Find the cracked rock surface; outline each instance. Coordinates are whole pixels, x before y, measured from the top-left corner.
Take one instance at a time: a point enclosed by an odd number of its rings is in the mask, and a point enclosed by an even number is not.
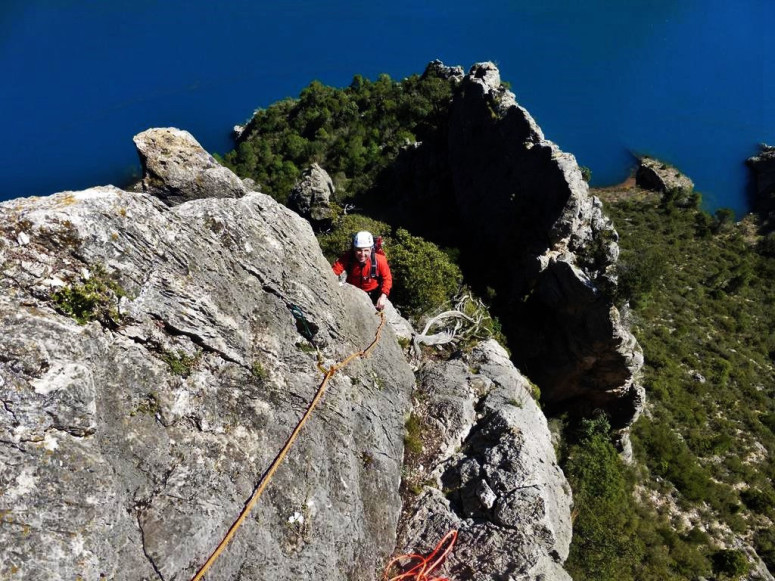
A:
[[[326,367],[369,345],[379,322],[366,295],[351,286],[339,287],[307,222],[261,193],[196,199],[171,207],[151,195],[130,193],[110,186],[0,203],[0,579],[190,579],[217,546],[312,398],[322,378],[310,333]],[[393,549],[400,502],[398,493],[403,449],[403,423],[414,378],[390,329],[368,359],[353,362],[331,380],[325,397],[254,510],[208,575],[207,579],[368,579]],[[294,318],[292,306],[302,308],[307,325]]]
[[[557,463],[545,417],[533,399],[530,384],[511,363],[505,350],[493,339],[480,344],[463,360],[427,363],[420,374],[419,397],[423,398],[428,423],[445,435],[436,457],[428,459],[430,478],[406,519],[399,538],[400,545],[407,552],[429,552],[452,528],[459,531],[457,544],[445,567],[450,578],[477,581],[567,581],[571,578],[562,566],[568,555],[571,537],[571,491]]]

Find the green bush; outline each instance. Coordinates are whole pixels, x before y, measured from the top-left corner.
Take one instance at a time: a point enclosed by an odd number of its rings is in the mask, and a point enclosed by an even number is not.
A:
[[[765,413],[760,416],[759,419],[774,435],[775,433],[775,413]]]
[[[727,576],[733,579],[737,579],[746,574],[749,570],[749,564],[743,552],[736,550],[721,550],[714,553],[712,557],[714,571]]]
[[[759,242],[757,250],[761,254],[768,257],[775,257],[775,232],[771,232],[762,238]]]
[[[754,537],[754,546],[758,554],[762,559],[770,571],[775,570],[775,529],[771,528],[766,528],[757,531]]]
[[[94,319],[110,325],[118,325],[122,319],[118,312],[118,300],[126,294],[119,284],[110,278],[102,268],[94,267],[89,279],[66,286],[52,294],[52,300],[60,311],[74,318],[78,323],[83,325]]]
[[[332,263],[346,251],[350,249],[352,244],[352,236],[357,232],[363,230],[369,231],[375,236],[383,236],[386,249],[393,244],[390,238],[391,227],[386,223],[375,220],[359,214],[348,214],[340,218],[334,225],[333,229],[329,232],[318,235],[318,241],[325,257]]]
[[[386,248],[393,278],[394,287],[391,296],[393,302],[403,308],[410,315],[418,315],[441,306],[456,294],[462,282],[462,275],[458,266],[450,261],[448,255],[432,243],[413,235],[403,229],[398,229],[392,241],[392,245]]]
[[[775,492],[766,489],[762,490],[754,488],[749,488],[748,490],[744,490],[740,495],[742,501],[750,510],[762,514],[768,514],[775,506]]]
[[[642,253],[624,254],[618,268],[619,284],[618,296],[631,300],[632,306],[637,307],[642,305],[653,291],[660,276],[664,274],[665,256],[657,249],[650,249]]]
[[[587,421],[580,430],[582,440],[569,448],[566,462],[563,468],[574,492],[574,502],[578,510],[574,525],[574,540],[566,567],[575,580],[614,580],[631,579],[643,555],[644,546],[635,533],[637,526],[637,519],[625,468],[608,437],[606,420]]]

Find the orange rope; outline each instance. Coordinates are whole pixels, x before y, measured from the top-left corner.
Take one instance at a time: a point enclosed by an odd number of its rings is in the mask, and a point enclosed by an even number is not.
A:
[[[329,379],[333,376],[335,372],[349,364],[354,359],[358,357],[367,357],[378,342],[385,322],[384,312],[379,312],[381,319],[373,341],[368,347],[349,356],[340,363],[332,365],[328,370],[324,370],[319,364],[320,369],[325,372],[325,376],[315,396],[285,444],[261,479],[240,515],[232,525],[219,545],[191,581],[200,581],[210,567],[217,559],[236,533],[237,529],[242,525],[248,514],[256,503],[289,450],[302,428],[322,397]]]
[[[444,536],[431,553],[426,557],[416,554],[411,554],[401,555],[393,559],[387,566],[382,581],[451,581],[446,577],[429,577],[430,573],[440,566],[451,552],[457,538],[458,530],[452,530]],[[409,569],[399,575],[388,578],[389,572],[393,566],[398,566],[400,560],[409,559],[409,563],[401,567],[405,568],[415,561],[419,562]],[[448,542],[448,547],[444,547]]]

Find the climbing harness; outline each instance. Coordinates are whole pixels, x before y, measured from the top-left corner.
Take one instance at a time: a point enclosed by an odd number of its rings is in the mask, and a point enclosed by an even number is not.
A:
[[[425,556],[414,554],[409,554],[401,555],[393,559],[387,566],[383,577],[383,581],[451,581],[446,577],[428,577],[432,572],[441,565],[451,552],[457,538],[458,530],[452,530],[444,536],[432,552]],[[388,577],[390,570],[395,566],[400,566],[405,569],[411,565],[415,560],[418,563],[402,573],[392,577]],[[402,566],[399,562],[406,559],[410,561]]]
[[[326,370],[319,362],[318,366],[325,375],[312,401],[283,447],[262,477],[238,518],[231,526],[224,537],[215,550],[193,578],[192,581],[200,581],[207,571],[218,558],[231,540],[256,503],[289,450],[304,425],[323,396],[329,379],[339,370],[346,366],[355,359],[361,357],[366,358],[378,342],[386,320],[383,312],[379,312],[380,322],[375,334],[374,340],[363,350],[353,353],[338,364],[334,364]],[[306,323],[302,311],[293,304],[290,310],[299,321],[294,309],[298,309],[302,320]]]

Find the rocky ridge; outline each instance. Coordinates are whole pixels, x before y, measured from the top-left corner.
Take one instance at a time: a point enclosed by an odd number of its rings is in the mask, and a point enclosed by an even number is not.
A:
[[[143,194],[105,187],[0,203],[0,400],[0,516],[0,574],[17,579],[190,579],[224,534],[322,380],[316,348],[326,367],[371,342],[378,322],[366,295],[336,281],[305,220],[216,167],[189,134],[171,129],[145,131],[138,144],[146,171]],[[405,418],[415,380],[391,329],[369,359],[353,363],[333,379],[323,403],[253,513],[209,575],[210,579],[375,579],[396,541]],[[495,497],[481,506],[453,497],[448,511],[429,510],[447,525],[461,522],[463,551],[477,539],[488,551],[475,557],[480,565],[490,562],[489,577],[474,577],[459,567],[460,579],[481,578],[567,578],[561,568],[570,535],[569,496],[554,460],[543,415],[531,400],[518,407],[523,386],[505,355],[494,346],[481,348],[482,378],[468,379],[453,361],[459,382],[450,389],[467,391],[473,383],[486,389],[460,406],[474,411],[448,439],[463,441],[481,471],[460,488],[488,486]],[[466,452],[452,454],[439,482],[460,476]],[[484,513],[491,525],[467,523],[473,511]],[[528,473],[540,480],[533,495],[526,481]],[[412,530],[420,531],[425,519],[417,515]],[[305,320],[294,318],[294,307],[301,307]],[[530,515],[517,515],[524,506],[532,506]]]
[[[643,363],[642,351],[613,304],[611,291],[616,285],[615,265],[618,258],[618,237],[599,200],[590,194],[575,158],[545,138],[539,126],[501,82],[499,71],[492,63],[478,63],[466,74],[452,103],[446,147],[453,202],[466,232],[464,251],[473,262],[479,279],[496,292],[496,305],[518,366],[529,371],[530,378],[541,387],[543,399],[550,407],[606,410],[614,426],[622,429],[635,420],[643,405],[644,394],[637,378]]]
[[[2,574],[24,579],[106,578],[119,579],[180,579],[192,577],[239,512],[260,475],[284,441],[322,378],[314,349],[290,312],[291,305],[302,307],[326,366],[368,345],[378,324],[368,301],[348,287],[340,288],[305,221],[259,192],[239,198],[196,199],[170,209],[154,197],[106,187],[3,203],[1,324],[2,332],[0,435],[2,451]],[[352,571],[371,570],[393,549],[402,453],[403,420],[414,378],[389,330],[371,358],[354,364],[332,380],[325,407],[313,419],[262,503],[210,575],[212,579],[356,578]],[[79,308],[94,289],[102,296],[88,313]],[[64,312],[69,310],[93,320],[82,325]],[[374,459],[367,468],[361,459],[365,454]]]

